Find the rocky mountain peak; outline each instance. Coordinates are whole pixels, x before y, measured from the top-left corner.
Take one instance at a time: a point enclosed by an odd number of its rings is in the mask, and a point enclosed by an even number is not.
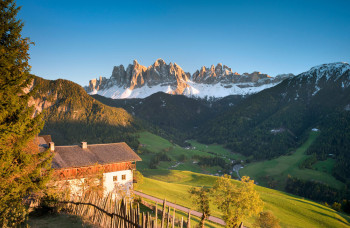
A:
[[[222,69],[223,68],[223,64],[222,63],[218,63],[215,68],[216,69]]]
[[[173,93],[181,93],[186,86],[184,85],[178,85],[189,80],[190,75],[184,72],[181,67],[176,64],[171,63],[167,64],[163,59],[157,59],[153,64],[148,67],[139,64],[137,60],[133,60],[133,64],[129,64],[126,70],[123,65],[115,66],[113,69],[112,74],[110,79],[98,80],[96,79],[90,80],[88,92],[92,92],[100,90],[106,90],[115,86],[120,88],[128,88],[131,90],[142,87],[146,85],[150,87],[157,85],[168,85],[171,91],[176,91]],[[180,86],[183,89],[179,89]]]
[[[204,65],[200,70],[201,71],[197,71],[193,74],[192,78],[193,82],[210,84],[215,83],[222,83],[226,84],[235,83],[247,83],[251,82],[255,83],[262,79],[271,78],[269,75],[261,73],[262,72],[245,73],[241,75],[236,72],[234,73],[233,74],[232,69],[221,63],[219,63],[215,66],[213,65],[212,64],[210,68],[206,68]]]
[[[215,68],[215,74],[217,75],[221,75],[223,72],[223,65],[220,63],[219,62]]]
[[[158,58],[153,65],[153,66],[157,66],[166,65],[165,61],[163,59],[159,58]]]

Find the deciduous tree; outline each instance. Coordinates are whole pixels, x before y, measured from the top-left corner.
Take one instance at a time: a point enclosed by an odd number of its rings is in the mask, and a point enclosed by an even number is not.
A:
[[[202,216],[200,222],[200,227],[204,228],[204,223],[206,219],[210,216],[210,209],[209,205],[210,201],[210,195],[209,197],[210,191],[210,189],[203,187],[198,188],[194,187],[192,187],[189,191],[190,194],[194,204],[195,204],[202,214]]]
[[[279,221],[274,215],[272,212],[268,211],[264,212],[261,212],[257,218],[255,223],[255,227],[264,228],[280,228]]]
[[[215,199],[215,203],[218,207],[218,209],[222,211],[223,215],[223,219],[226,223],[228,227],[238,227],[241,222],[245,219],[262,211],[263,203],[258,193],[254,188],[254,181],[247,177],[243,176],[240,184],[234,184],[231,179],[229,175],[225,175],[218,179],[214,185],[213,190],[213,195]]]

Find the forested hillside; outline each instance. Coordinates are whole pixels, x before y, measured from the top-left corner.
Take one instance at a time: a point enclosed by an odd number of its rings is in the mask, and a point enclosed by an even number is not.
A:
[[[241,102],[245,97],[238,95],[229,96],[221,99],[215,100],[195,99],[180,95],[172,95],[160,92],[143,99],[114,99],[108,98],[98,95],[92,95],[93,98],[109,106],[123,108],[139,119],[143,121],[143,125],[150,131],[168,139],[174,141],[180,145],[184,145],[185,139],[193,138],[195,133],[198,128],[209,120],[213,119],[219,114]]]
[[[337,63],[316,67],[291,79],[287,79],[277,86],[263,91],[248,98],[244,102],[228,111],[199,129],[197,137],[200,142],[225,144],[232,150],[250,157],[254,160],[268,159],[293,152],[295,148],[305,141],[307,133],[313,128],[320,129],[320,136],[311,147],[308,154],[316,154],[317,160],[325,160],[329,155],[336,159],[335,175],[344,182],[350,174],[349,164],[350,160],[348,153],[350,146],[349,133],[350,107],[350,89],[349,85],[350,73],[349,63]]]
[[[328,158],[326,157],[336,158],[337,161],[333,170],[333,175],[338,179],[344,182],[349,182],[350,166],[350,153],[349,155],[350,147],[350,112],[343,109],[336,109],[334,112],[328,115],[320,122],[320,126],[322,126],[322,133],[315,143],[310,148],[308,151],[308,154],[315,154],[318,160],[324,160]]]
[[[60,79],[52,81],[43,79],[39,77],[35,77],[34,84],[37,90],[33,98],[30,102],[30,105],[34,105],[37,113],[43,111],[45,122],[44,128],[40,134],[50,134],[56,144],[60,145],[75,144],[85,141],[89,143],[101,143],[125,141],[131,146],[136,148],[138,144],[134,134],[139,125],[137,122],[128,112],[121,108],[114,108],[107,106],[92,98],[88,95],[82,87],[70,81]]]

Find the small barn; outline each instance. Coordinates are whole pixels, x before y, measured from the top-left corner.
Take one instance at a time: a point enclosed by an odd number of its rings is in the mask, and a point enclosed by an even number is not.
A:
[[[142,159],[125,143],[94,144],[88,145],[87,142],[82,142],[81,145],[63,146],[55,146],[54,142],[49,142],[49,148],[54,154],[52,162],[52,167],[54,170],[54,175],[60,182],[65,181],[69,183],[73,194],[81,194],[83,184],[86,183],[89,178],[99,175],[102,183],[104,194],[112,193],[116,193],[122,189],[128,194],[129,190],[133,188],[133,172],[136,168],[136,162]]]

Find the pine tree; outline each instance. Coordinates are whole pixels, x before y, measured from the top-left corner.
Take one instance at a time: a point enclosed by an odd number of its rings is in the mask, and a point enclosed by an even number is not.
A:
[[[29,38],[22,38],[21,33],[24,24],[16,18],[17,14],[20,9],[13,0],[2,0],[0,3],[0,109],[0,227],[13,226],[23,221],[26,215],[26,208],[23,201],[31,194],[43,188],[47,177],[47,171],[50,165],[49,152],[47,151],[40,153],[34,139],[38,134],[43,126],[42,116],[40,114],[33,119],[33,108],[28,106],[28,102],[34,91],[33,89],[28,89],[32,83],[32,77],[29,73],[30,67],[28,63],[29,56],[28,52],[30,44]]]

